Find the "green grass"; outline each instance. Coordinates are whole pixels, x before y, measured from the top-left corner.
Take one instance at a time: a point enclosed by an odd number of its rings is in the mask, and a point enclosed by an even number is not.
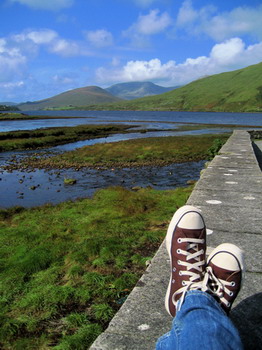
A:
[[[92,199],[86,199],[73,202],[66,202],[56,206],[48,205],[31,209],[15,208],[0,211],[0,342],[1,349],[46,349],[53,348],[57,350],[77,349],[86,349],[103,330],[124,301],[145,269],[145,261],[152,257],[163,239],[169,221],[175,210],[186,202],[192,188],[184,188],[168,191],[158,191],[150,189],[141,189],[135,193],[119,187],[98,191]]]
[[[27,149],[33,149],[51,146],[82,140],[103,137],[119,132],[124,133],[131,126],[123,125],[109,125],[81,125],[73,127],[63,127],[45,128],[33,130],[16,131],[4,132],[0,133],[0,151],[9,151]]]
[[[56,116],[38,115],[30,115],[20,112],[0,112],[0,121],[7,120],[26,120],[45,119],[59,119],[78,118],[82,118],[80,117],[76,117],[60,116]]]
[[[34,119],[34,117],[32,116],[27,116],[22,113],[16,112],[18,113],[12,112],[0,112],[0,121],[5,120],[18,120],[23,119],[21,120],[28,119]]]
[[[214,140],[219,139],[220,147],[226,140],[229,134],[211,135],[181,136],[138,139],[125,141],[88,146],[56,156],[40,159],[35,157],[24,160],[20,166],[44,168],[52,167],[57,168],[76,167],[76,168],[88,166],[91,167],[125,167],[151,165],[157,165],[161,166],[172,163],[181,162],[198,161],[212,156],[212,152],[208,149],[213,146]]]

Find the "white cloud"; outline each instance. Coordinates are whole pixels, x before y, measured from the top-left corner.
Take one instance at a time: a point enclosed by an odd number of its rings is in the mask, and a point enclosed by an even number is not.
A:
[[[239,38],[233,38],[222,43],[215,45],[208,56],[202,56],[195,58],[189,58],[179,65],[173,60],[163,63],[157,58],[147,61],[129,61],[122,67],[108,69],[100,67],[96,72],[98,82],[108,83],[112,83],[130,81],[156,81],[166,86],[172,86],[185,84],[189,82],[204,76],[232,70],[236,69],[260,62],[262,57],[262,42],[246,47],[243,41]]]
[[[52,54],[53,53],[63,56],[73,56],[82,55],[83,53],[81,48],[79,44],[73,41],[71,41],[64,39],[57,39],[49,46],[49,50]]]
[[[74,0],[9,0],[10,3],[19,3],[27,6],[34,9],[38,9],[43,10],[41,9],[55,11],[72,6],[74,2]]]
[[[15,85],[20,81],[27,81],[30,77],[30,67],[29,63],[35,61],[41,52],[39,49],[43,47],[46,52],[64,57],[81,56],[91,55],[85,42],[79,42],[67,40],[60,37],[57,32],[49,29],[43,29],[41,30],[26,30],[20,33],[14,34],[0,39],[0,81],[3,90],[8,91],[19,87],[22,85]],[[65,77],[60,81],[69,84],[69,80]]]
[[[54,40],[58,35],[57,34],[55,31],[47,29],[48,30],[38,31],[32,31],[29,33],[28,34],[28,38],[37,44],[47,44]]]
[[[3,88],[7,89],[20,88],[24,86],[25,85],[24,81],[15,81],[17,82],[1,83],[0,82],[0,86]]]
[[[184,1],[180,9],[179,10],[177,18],[177,25],[180,26],[184,26],[190,24],[196,20],[198,16],[198,12],[193,8],[191,0],[188,0]]]
[[[209,23],[202,24],[202,30],[216,40],[223,40],[230,37],[238,35],[243,35],[247,34],[253,37],[257,38],[262,39],[262,23],[261,19],[262,15],[262,5],[256,8],[240,7],[235,9],[230,12],[224,13],[220,15],[215,16],[211,18]]]
[[[60,37],[56,31],[48,29],[42,29],[37,31],[27,30],[21,33],[13,35],[8,40],[13,41],[14,45],[27,55],[31,54],[36,56],[40,47],[43,46],[50,52],[62,56],[73,56],[90,55],[90,51],[86,48],[86,44],[83,42],[79,42],[65,39]]]
[[[26,31],[20,34],[14,35],[12,37],[14,41],[18,42],[22,42],[27,40],[31,40],[34,44],[48,44],[58,37],[58,35],[55,31],[48,29],[42,29],[44,30],[34,31]]]
[[[22,76],[22,72],[26,65],[27,61],[27,60],[26,56],[22,54],[19,48],[13,47],[9,45],[8,44],[7,40],[1,37],[0,42],[0,81],[3,82],[10,82],[15,76],[17,77]]]
[[[212,49],[210,54],[210,58],[217,62],[217,64],[222,65],[229,65],[234,64],[234,63],[238,58],[241,54],[245,52],[245,45],[243,41],[239,38],[233,38],[231,39],[219,44],[216,44]]]
[[[211,6],[206,6],[199,9],[194,8],[191,0],[187,0],[183,2],[178,14],[176,23],[178,28],[187,30],[190,35],[197,35],[204,34],[217,41],[222,41],[237,36],[247,35],[260,40],[262,39],[262,23],[261,19],[262,15],[262,5],[255,7],[248,7],[248,6],[236,8],[231,11],[221,13],[217,13],[217,9]]]
[[[166,12],[165,12],[161,14],[160,15],[159,10],[155,9],[156,10],[151,10],[149,14],[147,15],[140,15],[136,24],[135,25],[138,32],[145,35],[150,35],[155,34],[161,32],[167,28],[171,23],[172,21],[168,13]]]
[[[93,45],[97,47],[104,47],[111,46],[113,43],[113,38],[112,34],[109,31],[102,29],[94,31],[86,31],[85,34],[88,41]]]
[[[172,22],[171,18],[167,12],[160,14],[160,12],[158,9],[154,9],[149,12],[149,14],[145,15],[140,15],[138,18],[137,22],[136,22],[124,33],[128,36],[132,36],[133,34],[150,35],[156,34],[163,31],[169,26],[170,26]]]
[[[165,31],[172,24],[172,20],[167,12],[160,13],[159,9],[155,9],[150,11],[147,15],[139,15],[137,21],[131,25],[128,29],[122,32],[123,36],[128,38],[131,40],[131,44],[135,47],[140,48],[145,48],[150,45],[150,39],[149,41],[150,36],[158,34]]]

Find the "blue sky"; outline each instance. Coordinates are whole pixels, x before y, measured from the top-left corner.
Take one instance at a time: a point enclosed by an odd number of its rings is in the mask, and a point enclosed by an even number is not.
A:
[[[5,102],[11,101],[20,102],[43,99],[68,90],[85,86],[96,85],[104,88],[120,82],[141,81],[151,81],[163,86],[177,86],[205,76],[248,66],[262,61],[262,7],[261,0],[94,0],[1,0],[0,7],[1,20],[0,33],[0,101]]]

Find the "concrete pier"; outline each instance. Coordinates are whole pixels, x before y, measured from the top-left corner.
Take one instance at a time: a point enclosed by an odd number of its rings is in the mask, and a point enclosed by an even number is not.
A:
[[[235,302],[230,316],[239,330],[245,349],[249,350],[262,348],[262,240],[262,174],[256,158],[248,132],[236,130],[231,136],[218,154],[202,173],[187,203],[199,207],[202,211],[208,228],[214,231],[208,237],[208,253],[218,244],[229,242],[237,245],[244,250],[246,261],[246,270],[244,283],[242,289]],[[164,299],[169,279],[169,265],[168,256],[163,242],[145,273],[124,304],[115,316],[104,333],[99,336],[90,348],[92,350],[153,350],[158,337],[170,330],[172,319],[166,312],[164,306]]]

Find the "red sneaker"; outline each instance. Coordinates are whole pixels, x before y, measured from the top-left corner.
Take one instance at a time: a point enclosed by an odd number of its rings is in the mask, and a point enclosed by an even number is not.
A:
[[[215,248],[208,258],[207,263],[205,280],[204,285],[206,284],[206,288],[202,289],[205,291],[209,291],[218,301],[224,310],[228,313],[241,288],[244,271],[244,258],[243,251],[236,246],[229,243],[224,243]]]
[[[185,293],[189,290],[197,289],[201,290],[205,271],[206,234],[206,227],[200,210],[192,206],[186,205],[176,211],[169,225],[166,238],[166,247],[170,258],[171,274],[169,283],[165,299],[165,307],[169,314],[174,317],[177,310],[177,304],[180,298],[182,297],[180,305],[182,304]]]

